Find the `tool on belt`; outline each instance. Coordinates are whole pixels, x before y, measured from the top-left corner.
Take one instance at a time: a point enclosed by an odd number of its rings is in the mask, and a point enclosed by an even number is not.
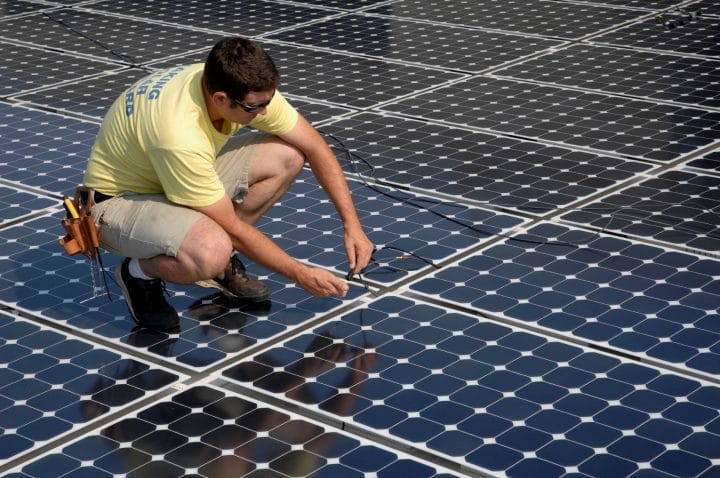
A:
[[[82,186],[78,186],[72,199],[67,196],[63,198],[63,205],[67,216],[60,222],[67,233],[59,242],[68,255],[84,254],[89,260],[93,292],[93,298],[97,296],[98,289],[96,276],[102,277],[106,294],[111,299],[104,273],[104,269],[99,249],[99,239],[92,213],[92,208],[95,203],[94,198],[95,190]]]

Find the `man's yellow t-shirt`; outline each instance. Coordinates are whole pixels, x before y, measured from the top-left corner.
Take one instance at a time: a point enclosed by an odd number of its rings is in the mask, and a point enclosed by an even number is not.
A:
[[[91,152],[84,178],[84,185],[111,196],[126,192],[143,193],[162,193],[175,203],[188,206],[206,206],[219,201],[226,192],[214,168],[216,155],[230,137],[245,125],[225,121],[223,132],[218,132],[213,126],[208,115],[202,91],[203,63],[161,70],[141,79],[124,92],[113,104],[105,117]],[[250,125],[262,131],[282,136],[292,130],[298,120],[298,113],[280,93],[276,92],[265,115],[257,115]]]

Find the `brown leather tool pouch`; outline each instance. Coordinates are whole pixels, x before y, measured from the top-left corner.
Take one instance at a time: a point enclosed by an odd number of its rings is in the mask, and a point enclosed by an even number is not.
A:
[[[72,203],[79,217],[67,217],[62,220],[61,223],[67,234],[60,239],[60,243],[68,255],[74,255],[79,253],[83,254],[92,259],[96,258],[99,246],[99,240],[95,224],[92,216],[93,196],[93,190],[84,186],[80,186],[76,190]]]

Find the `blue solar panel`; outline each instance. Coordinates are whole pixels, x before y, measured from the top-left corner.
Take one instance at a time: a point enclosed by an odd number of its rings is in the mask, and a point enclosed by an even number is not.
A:
[[[647,12],[639,10],[617,9],[603,5],[597,6],[571,2],[560,2],[541,0],[508,1],[502,2],[488,0],[473,2],[459,2],[451,8],[439,3],[428,3],[421,0],[400,0],[387,5],[369,9],[368,12],[403,18],[409,18],[447,24],[492,29],[550,37],[570,39],[578,39],[606,29],[607,23],[587,20],[602,18],[612,18],[614,22],[622,23],[645,16]]]
[[[85,340],[0,312],[0,430],[0,465],[7,462],[38,445],[67,434],[171,384],[185,377],[120,353],[108,350]]]
[[[714,144],[720,139],[719,115],[716,111],[668,105],[600,93],[570,90],[541,84],[489,77],[478,76],[429,92],[382,106],[383,111],[452,124],[466,124],[472,127],[550,142],[650,160],[666,162],[696,151],[700,148]]]
[[[481,473],[500,473],[509,476],[561,476],[577,472],[599,477],[608,466],[614,476],[630,476],[644,466],[680,477],[717,473],[716,452],[700,444],[704,437],[718,444],[718,438],[702,428],[719,419],[720,389],[709,382],[683,377],[625,359],[529,333],[524,330],[411,299],[386,296],[278,345],[224,371],[223,376],[242,385],[294,403],[364,430],[457,462]],[[663,430],[677,430],[673,435]]]
[[[617,184],[652,168],[649,164],[547,145],[539,143],[402,118],[363,113],[325,125],[321,128],[331,136],[329,141],[346,171],[363,176],[369,180],[378,180],[430,194],[443,194],[473,202],[477,201],[498,207],[518,209],[531,214],[542,215]]]
[[[269,38],[278,40],[391,59],[467,72],[477,72],[515,60],[521,57],[561,45],[561,41],[499,33],[480,32],[474,29],[416,22],[378,16],[360,15],[347,15],[340,18],[336,18],[270,35]],[[433,42],[426,41],[426,37],[433,37]]]
[[[540,81],[554,84],[622,94],[631,96],[683,103],[714,108],[720,107],[720,90],[711,86],[716,80],[720,61],[704,58],[694,58],[621,48],[585,44],[572,46],[551,54],[518,63],[496,72],[496,74],[520,79]]]
[[[651,238],[661,242],[685,246],[692,249],[714,253],[720,251],[720,178],[714,176],[700,175],[687,171],[678,170],[664,173],[607,196],[587,206],[564,215],[563,219],[582,224],[588,224],[603,230],[614,230],[629,235],[645,238]]]
[[[58,115],[7,104],[0,102],[0,146],[4,154],[0,158],[0,173],[3,179],[56,194],[70,194],[81,181],[88,155],[98,129],[98,125]]]
[[[532,227],[528,232],[486,249],[411,285],[412,290],[484,313],[496,314],[519,323],[538,325],[546,329],[563,333],[580,340],[603,345],[675,366],[680,366],[712,376],[720,372],[720,330],[717,326],[720,298],[720,264],[717,260],[549,224]]]
[[[22,94],[13,96],[18,100],[59,112],[88,117],[100,122],[112,103],[128,86],[149,73],[140,69],[125,69],[107,75],[46,88],[39,92]],[[79,169],[85,165],[77,165]]]
[[[145,5],[131,0],[0,1],[0,289],[0,476],[11,478],[349,477],[678,478],[720,476],[720,266],[718,254],[718,20],[717,2],[658,0],[455,0],[434,3],[421,0],[262,0],[208,3],[197,0],[157,0]],[[281,75],[280,91],[324,134],[345,171],[364,228],[377,247],[368,269],[352,278],[348,298],[315,298],[284,278],[247,261],[248,271],[270,285],[272,301],[257,305],[228,301],[216,292],[191,285],[168,285],[168,299],[180,314],[180,329],[170,334],[137,329],[111,275],[120,258],[102,254],[112,302],[85,258],[63,254],[60,198],[78,185],[103,115],[115,97],[147,70],[203,61],[217,38],[247,34],[268,49]],[[335,209],[308,169],[257,226],[299,260],[347,277],[343,227]]]
[[[410,476],[428,478],[449,478],[456,476],[448,469],[348,434],[281,409],[256,402],[223,389],[206,386],[196,386],[143,409],[92,434],[68,444],[15,469],[7,478],[25,477],[42,478],[49,472],[68,477],[154,476],[169,477],[191,476],[218,477],[232,476],[273,477],[293,476],[324,477],[379,477]],[[184,470],[193,470],[199,474],[187,475]]]
[[[50,198],[28,192],[22,191],[15,188],[0,186],[0,224],[6,224],[17,220],[30,214],[59,205],[59,200],[54,200]]]

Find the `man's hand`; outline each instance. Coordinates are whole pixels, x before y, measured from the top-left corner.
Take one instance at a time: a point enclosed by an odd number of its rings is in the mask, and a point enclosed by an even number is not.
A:
[[[359,273],[366,268],[370,260],[374,250],[374,245],[367,237],[360,227],[352,229],[345,229],[344,242],[349,264],[350,270],[355,274]]]
[[[313,295],[321,297],[333,296],[344,297],[347,293],[349,289],[349,285],[344,281],[326,270],[319,268],[305,266],[297,276],[296,283]]]

